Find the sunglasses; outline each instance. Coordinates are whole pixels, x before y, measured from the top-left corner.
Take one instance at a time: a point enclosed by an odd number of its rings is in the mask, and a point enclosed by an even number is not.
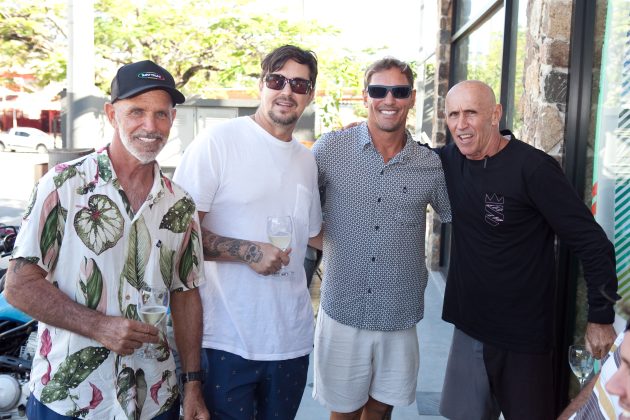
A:
[[[312,82],[309,80],[298,78],[289,79],[281,75],[277,74],[270,74],[265,77],[265,84],[267,88],[274,90],[283,90],[287,82],[288,82],[292,91],[297,94],[306,94],[310,92],[312,88]]]
[[[382,85],[369,85],[367,89],[370,97],[374,99],[381,99],[386,97],[387,93],[391,91],[393,97],[397,99],[406,99],[411,95],[412,89],[410,86],[406,85],[386,86]]]

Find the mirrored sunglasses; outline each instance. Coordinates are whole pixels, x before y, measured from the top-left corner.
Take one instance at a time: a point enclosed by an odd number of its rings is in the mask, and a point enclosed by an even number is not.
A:
[[[404,99],[409,98],[412,91],[411,87],[407,85],[386,86],[384,85],[369,85],[367,90],[370,97],[374,99],[381,99],[386,97],[387,93],[391,91],[394,98],[399,99]]]
[[[288,82],[292,91],[297,94],[306,94],[310,92],[312,88],[312,82],[309,80],[298,78],[289,79],[281,75],[277,74],[270,74],[265,77],[265,84],[267,88],[274,90],[282,90]]]

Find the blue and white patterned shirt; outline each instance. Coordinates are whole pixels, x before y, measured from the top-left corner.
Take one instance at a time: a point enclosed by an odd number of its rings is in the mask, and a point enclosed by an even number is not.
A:
[[[428,278],[424,248],[427,204],[431,204],[443,222],[450,222],[451,214],[441,161],[435,152],[416,143],[408,132],[405,146],[399,153],[386,163],[373,145],[365,122],[356,127],[323,135],[315,144],[313,148],[318,166],[320,187],[324,189],[324,278],[321,291],[321,306],[328,315],[339,322],[361,329],[381,331],[392,331],[410,328],[422,319],[424,310],[424,292]]]

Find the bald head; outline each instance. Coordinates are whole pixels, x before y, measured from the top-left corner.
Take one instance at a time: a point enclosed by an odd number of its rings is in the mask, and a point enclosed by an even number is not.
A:
[[[450,133],[461,153],[469,159],[481,159],[494,153],[500,144],[501,136],[499,126],[502,110],[501,105],[496,103],[496,98],[492,89],[485,83],[475,80],[467,80],[457,84],[450,89],[446,97],[445,104],[447,123]]]
[[[460,95],[468,93],[477,97],[479,101],[484,103],[490,107],[494,107],[496,104],[496,97],[494,92],[490,86],[483,82],[478,80],[467,80],[458,83],[450,89],[446,97],[447,102],[450,97],[456,97]]]

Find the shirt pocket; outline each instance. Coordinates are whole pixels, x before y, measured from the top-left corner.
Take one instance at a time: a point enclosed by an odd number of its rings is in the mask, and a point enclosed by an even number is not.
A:
[[[418,226],[424,223],[426,219],[426,198],[421,188],[413,186],[398,186],[392,191],[393,212],[393,216],[396,222],[402,225],[409,226]]]

